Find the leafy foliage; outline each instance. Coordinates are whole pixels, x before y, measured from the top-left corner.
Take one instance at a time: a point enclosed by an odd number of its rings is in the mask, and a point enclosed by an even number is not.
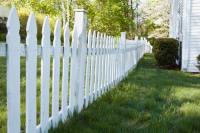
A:
[[[121,33],[119,32],[127,31],[130,38],[132,36],[133,38],[134,30],[134,29],[130,27],[134,27],[134,22],[130,15],[131,15],[132,11],[130,7],[129,5],[128,7],[128,2],[123,0],[95,0],[91,2],[92,1],[86,0],[79,0],[78,3],[79,7],[82,7],[88,10],[89,23],[89,27],[93,30],[96,30],[100,32],[104,32],[111,35],[118,35]]]
[[[134,26],[135,26],[133,17],[131,16],[133,12],[133,11],[129,5],[128,6],[128,1],[120,0],[92,0],[94,1],[88,0],[77,0],[78,7],[86,9],[88,11],[89,27],[90,29],[105,33],[112,35],[120,35],[120,32],[122,32],[126,31],[129,37],[133,38],[135,34],[135,31]],[[37,14],[41,14],[48,15],[52,17],[59,17],[61,18],[63,14],[62,3],[63,1],[65,6],[67,2],[68,1],[56,0],[43,0],[39,2],[37,1],[39,0],[14,0],[9,2],[3,3],[6,5],[12,5],[12,4],[16,5],[19,10],[26,8],[27,11],[23,13],[33,11],[37,13]],[[70,28],[73,29],[74,11],[73,13],[75,6],[74,8],[73,2],[69,2],[71,3],[69,8],[70,10]],[[21,19],[25,20],[25,16],[23,14]],[[67,16],[66,12],[64,15]],[[21,34],[25,34],[24,32]]]
[[[156,39],[156,41],[155,41],[153,50],[155,57],[156,60],[158,65],[161,67],[166,68],[176,68],[177,66],[176,61],[178,57],[178,45],[179,45],[178,41],[172,38],[158,38],[160,39]]]
[[[158,1],[160,0],[149,0],[145,5],[142,1],[144,0],[134,0],[133,5],[138,1],[140,2],[138,11],[137,12],[136,7],[132,7],[128,4],[128,0],[77,0],[78,8],[84,8],[88,11],[89,27],[90,29],[106,33],[112,35],[120,35],[120,32],[127,32],[128,38],[132,39],[135,35],[139,36],[152,37],[168,37],[169,19],[169,0]],[[69,21],[71,30],[72,28],[73,30],[74,12],[75,5],[72,1],[74,0],[40,0],[38,3],[38,0],[14,0],[10,1],[0,0],[1,3],[5,5],[16,5],[17,9],[26,8],[26,10],[36,12],[37,14],[41,14],[48,15],[52,17],[59,17],[63,19],[63,23],[66,23],[65,18]],[[137,15],[139,18],[139,22],[136,26],[136,21]]]
[[[197,61],[199,65],[197,66],[199,69],[200,71],[200,55],[198,55],[197,60]]]
[[[0,18],[0,26],[1,24],[0,29],[1,32],[0,33],[0,41],[5,41],[7,30],[6,26],[7,18],[3,17],[5,18],[1,17],[3,18]]]
[[[139,34],[144,36],[161,38],[165,38],[169,36],[169,26],[170,4],[170,0],[147,0],[146,4],[143,4],[145,5],[141,7],[140,16],[142,20],[140,26],[142,30],[139,31]]]

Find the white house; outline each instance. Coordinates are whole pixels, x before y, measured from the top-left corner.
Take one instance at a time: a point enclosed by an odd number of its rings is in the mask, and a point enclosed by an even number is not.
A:
[[[182,59],[182,70],[188,72],[199,72],[199,71],[196,66],[197,66],[197,57],[200,53],[200,0],[171,0],[171,9],[170,28],[170,37],[172,37],[178,39],[181,43],[182,41],[182,49],[181,47],[182,53],[181,51]]]

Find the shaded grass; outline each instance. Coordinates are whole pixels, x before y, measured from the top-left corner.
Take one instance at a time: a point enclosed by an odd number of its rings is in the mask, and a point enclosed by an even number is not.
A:
[[[131,72],[127,78],[122,81],[119,85],[92,104],[86,109],[79,114],[75,114],[75,116],[63,124],[60,123],[58,128],[50,130],[50,133],[67,133],[65,132],[74,133],[130,133],[196,133],[200,132],[200,75],[180,72],[181,71],[165,70],[159,69],[156,65],[153,55],[145,55],[135,70]]]

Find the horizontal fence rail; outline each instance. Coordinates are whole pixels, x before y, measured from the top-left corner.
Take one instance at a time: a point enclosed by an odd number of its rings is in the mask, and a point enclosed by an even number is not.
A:
[[[42,38],[41,45],[38,45],[37,34],[37,27],[35,18],[33,12],[29,16],[26,29],[27,33],[26,44],[21,44],[19,32],[20,28],[20,24],[16,9],[13,7],[10,13],[7,24],[8,32],[6,42],[0,45],[0,56],[7,58],[7,133],[20,133],[21,131],[20,84],[20,73],[21,69],[20,62],[20,57],[25,57],[26,62],[26,118],[25,131],[28,133],[47,133],[50,127],[56,128],[59,122],[67,120],[75,112],[79,112],[100,97],[123,79],[128,73],[130,71],[135,68],[138,62],[143,56],[145,53],[149,53],[153,50],[151,46],[144,37],[140,40],[126,40],[126,34],[122,33],[120,38],[118,38],[94,31],[87,32],[84,19],[85,12],[81,10],[77,10],[75,13],[75,24],[72,36],[72,42],[70,42],[70,34],[69,27],[66,25],[64,29],[64,41],[62,45],[61,40],[61,23],[59,19],[56,22],[54,32],[54,39],[52,43],[50,40],[50,30],[49,19],[47,16],[44,20],[42,31]],[[37,86],[37,69],[38,57],[41,61],[40,94],[40,114],[37,118],[36,100]],[[50,92],[50,85],[52,84],[52,92]],[[52,71],[52,82],[50,80],[51,73]],[[37,119],[40,119],[39,124],[37,124]],[[53,62],[51,66],[51,58]],[[50,99],[50,94],[53,97]],[[50,106],[51,108],[51,116],[50,113]]]
[[[137,44],[136,41],[132,41],[134,42],[132,46],[131,44],[131,47],[125,49],[111,48],[87,48],[86,51],[86,55],[101,55],[106,54],[106,52],[107,50],[109,54],[120,53],[131,51],[138,48],[144,46],[139,43],[142,41],[138,40],[137,43],[141,45],[135,45]],[[0,43],[0,57],[6,57],[7,55],[7,44],[5,43]],[[27,45],[22,43],[20,45],[20,56],[22,57],[26,57],[27,55]],[[41,46],[37,46],[37,56],[41,58],[42,52],[43,47]],[[63,57],[64,55],[65,48],[62,45],[60,48],[60,56]],[[50,46],[50,55],[53,56],[54,56],[54,47],[52,46]],[[72,53],[72,48],[70,47],[67,51],[69,55],[70,57]],[[78,49],[76,51],[78,54]],[[148,51],[147,49],[146,51]],[[150,52],[150,49],[149,50]]]

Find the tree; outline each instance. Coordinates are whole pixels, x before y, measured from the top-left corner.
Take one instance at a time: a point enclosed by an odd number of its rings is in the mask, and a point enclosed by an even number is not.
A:
[[[131,38],[135,32],[133,28],[132,29],[129,27],[134,27],[134,25],[135,25],[131,15],[132,14],[132,10],[130,6],[128,5],[128,1],[124,0],[92,0],[94,1],[88,0],[78,0],[78,6],[81,7],[86,8],[84,9],[88,10],[89,25],[90,29],[99,31],[100,32],[104,32],[111,35],[120,35],[120,32],[125,31],[129,32],[128,33],[128,36]]]
[[[147,3],[142,6],[140,10],[140,16],[142,20],[142,23],[139,25],[142,27],[141,31],[140,32],[141,35],[143,35],[151,37],[168,37],[169,33],[169,21],[170,5],[170,1],[168,0],[148,0]],[[146,30],[142,30],[143,29],[145,29]]]

